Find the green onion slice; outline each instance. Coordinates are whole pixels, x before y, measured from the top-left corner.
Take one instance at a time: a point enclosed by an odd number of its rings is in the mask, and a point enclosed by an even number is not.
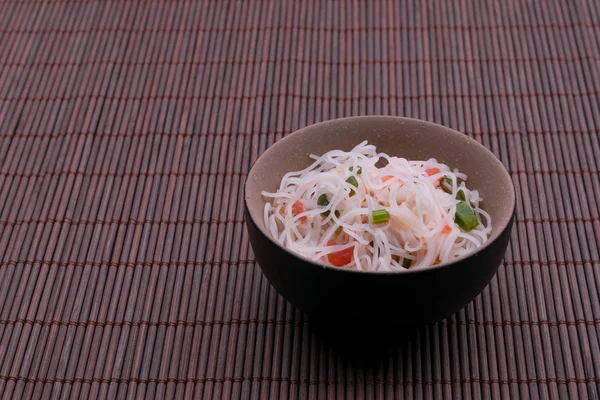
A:
[[[362,167],[360,166],[359,165],[357,169],[357,173],[358,175],[362,174]],[[354,168],[353,166],[350,166],[349,169],[350,172],[352,172]]]
[[[480,224],[476,217],[474,212],[467,202],[463,200],[458,203],[456,209],[455,217],[455,221],[464,231],[469,232]]]
[[[348,183],[357,188],[358,188],[358,182],[354,176],[350,176],[346,181]],[[351,198],[355,193],[355,191],[353,190],[351,190],[350,195]]]
[[[389,221],[390,216],[387,210],[383,209],[379,209],[381,210],[374,210],[372,213],[372,219],[374,224],[376,224],[385,223]]]
[[[441,181],[441,187],[443,191],[449,194],[452,194],[453,181],[449,178],[448,177],[444,177]]]
[[[317,204],[320,206],[325,206],[329,205],[329,202],[327,198],[326,194],[322,194],[318,197],[317,202]]]
[[[453,181],[449,178],[448,177],[444,177],[441,181],[441,187],[443,191],[449,194],[452,194]],[[456,197],[458,200],[465,201],[466,199],[465,195],[462,189],[459,189],[457,193]]]

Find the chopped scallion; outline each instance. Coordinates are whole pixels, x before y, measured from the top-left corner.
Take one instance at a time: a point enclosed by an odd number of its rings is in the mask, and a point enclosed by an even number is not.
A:
[[[357,169],[357,173],[358,175],[362,174],[362,167],[360,166],[359,165]],[[349,169],[350,172],[352,172],[354,168],[353,166],[350,166]]]
[[[348,183],[357,188],[358,188],[358,182],[354,176],[350,176],[346,181]],[[351,198],[355,193],[355,191],[353,190],[351,190],[350,195]]]
[[[320,214],[323,216],[326,217],[330,215],[330,211],[328,210]],[[334,213],[337,218],[339,218],[341,214],[339,214],[341,213],[337,210],[336,209]]]
[[[472,208],[468,205],[466,201],[461,201],[456,205],[455,221],[464,231],[468,232],[470,231],[479,225],[479,223]]]
[[[349,176],[351,177],[347,178],[346,182],[352,185],[357,188],[358,188],[358,182],[354,176]]]
[[[441,181],[441,187],[443,191],[449,194],[452,194],[453,182],[450,178],[446,177],[444,177]]]
[[[343,229],[342,225],[341,227],[340,225],[335,231],[335,235],[340,235],[342,233]]]
[[[443,191],[449,194],[452,194],[453,186],[453,182],[450,178],[446,177],[443,177],[440,185]],[[466,199],[465,195],[462,189],[459,189],[457,193],[456,198],[459,200],[465,201]]]
[[[317,202],[317,204],[320,206],[326,206],[330,203],[329,202],[327,198],[326,194],[322,194],[318,197]]]
[[[379,209],[381,210],[374,210],[372,213],[372,219],[374,224],[376,224],[385,223],[389,221],[390,216],[387,210],[383,209]]]

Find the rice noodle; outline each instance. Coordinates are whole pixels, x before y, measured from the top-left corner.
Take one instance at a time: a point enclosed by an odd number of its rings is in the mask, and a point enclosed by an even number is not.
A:
[[[276,193],[262,192],[268,200],[264,209],[264,222],[267,230],[275,240],[292,251],[318,262],[332,265],[331,258],[345,251],[349,258],[345,268],[367,271],[406,271],[409,263],[410,269],[423,268],[451,261],[480,247],[489,238],[492,222],[489,214],[480,208],[481,200],[478,191],[468,189],[465,185],[468,176],[433,159],[422,161],[412,161],[377,152],[375,147],[364,141],[349,152],[334,150],[320,156],[310,155],[315,161],[308,168],[285,174]],[[468,232],[461,228],[455,221],[459,190],[477,217],[478,225]],[[386,209],[390,217],[386,223],[373,223],[373,210]],[[319,205],[318,200],[321,195],[326,195],[327,205]],[[357,188],[348,179],[352,177],[358,184]],[[444,178],[445,190],[439,184]]]

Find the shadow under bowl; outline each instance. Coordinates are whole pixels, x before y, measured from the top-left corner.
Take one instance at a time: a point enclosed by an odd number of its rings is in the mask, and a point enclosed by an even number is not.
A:
[[[278,141],[264,152],[251,168],[245,184],[246,221],[251,244],[259,265],[269,281],[279,294],[295,306],[318,320],[342,327],[368,322],[375,325],[388,326],[421,325],[439,320],[454,313],[471,301],[486,287],[498,269],[508,245],[515,209],[515,192],[510,175],[499,160],[481,144],[461,133],[446,127],[415,119],[381,116],[364,116],[327,121],[303,128]],[[284,173],[305,168],[311,163],[310,154],[320,155],[333,149],[350,150],[364,140],[391,156],[423,160],[434,158],[452,168],[456,168],[467,175],[469,188],[478,190],[483,200],[482,206],[492,217],[492,232],[487,242],[475,252],[448,263],[425,269],[411,270],[404,272],[365,272],[333,267],[317,263],[287,250],[273,240],[264,227],[263,212],[266,199],[261,195],[262,190],[276,192]]]

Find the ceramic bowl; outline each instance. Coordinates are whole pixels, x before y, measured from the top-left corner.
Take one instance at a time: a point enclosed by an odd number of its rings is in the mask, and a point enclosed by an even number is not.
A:
[[[258,263],[264,274],[278,293],[295,306],[316,318],[331,321],[381,322],[404,325],[427,324],[453,314],[475,298],[488,284],[498,269],[508,244],[515,210],[515,192],[510,175],[499,160],[481,144],[461,133],[446,127],[415,119],[381,116],[366,116],[331,120],[303,128],[278,141],[264,152],[251,168],[245,186],[246,221],[251,244]],[[290,171],[303,169],[311,163],[310,154],[320,155],[332,149],[350,150],[364,140],[376,146],[378,151],[409,159],[435,159],[467,174],[469,188],[478,190],[483,200],[482,207],[491,215],[493,228],[490,239],[477,251],[448,263],[425,269],[410,270],[405,272],[369,272],[357,271],[320,264],[288,251],[272,239],[264,227],[263,212],[266,199],[261,195],[262,190],[275,192],[284,174]]]

